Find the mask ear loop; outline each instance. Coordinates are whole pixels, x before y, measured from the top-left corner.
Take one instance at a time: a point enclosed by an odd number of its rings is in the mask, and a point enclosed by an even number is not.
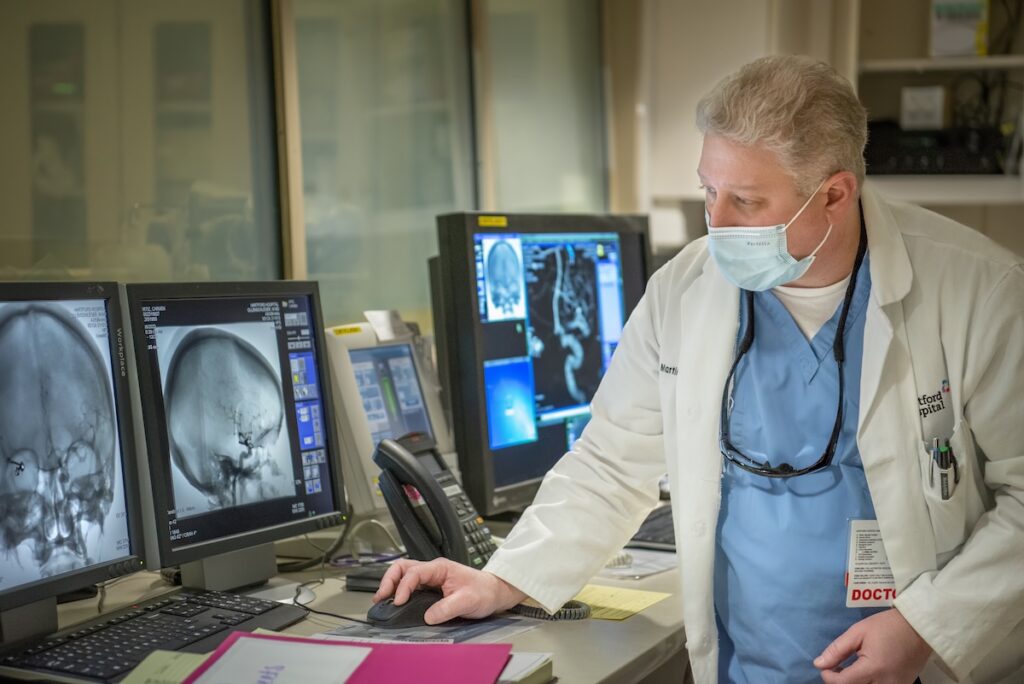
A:
[[[783,228],[783,232],[787,231],[790,226],[798,219],[821,189],[828,178],[824,178],[819,185],[811,194],[795,215],[787,222]]]
[[[822,240],[814,250],[810,253],[809,257],[811,258],[815,257],[817,253],[827,240],[833,228],[833,224],[830,223],[826,234]]]

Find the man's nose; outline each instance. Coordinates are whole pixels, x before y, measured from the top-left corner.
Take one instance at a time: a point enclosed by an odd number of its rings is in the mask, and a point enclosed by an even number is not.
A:
[[[706,203],[707,216],[709,223],[708,228],[715,227],[713,228],[730,227],[740,225],[729,210],[725,203],[716,201]]]

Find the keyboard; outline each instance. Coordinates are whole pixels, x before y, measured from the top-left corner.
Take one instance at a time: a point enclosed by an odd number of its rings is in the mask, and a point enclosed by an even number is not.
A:
[[[304,618],[307,611],[297,606],[221,592],[184,589],[170,595],[164,595],[56,633],[30,646],[22,645],[0,656],[0,677],[42,678],[65,681],[117,682],[151,652],[157,649],[201,653],[212,651],[234,631],[252,631],[258,628],[279,630]]]
[[[627,547],[656,549],[675,552],[676,549],[671,505],[663,505],[653,510],[641,525],[638,531],[626,545]]]

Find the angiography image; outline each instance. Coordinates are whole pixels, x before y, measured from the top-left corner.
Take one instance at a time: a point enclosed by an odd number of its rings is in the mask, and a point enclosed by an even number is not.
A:
[[[538,406],[548,409],[576,406],[588,403],[595,393],[601,377],[602,357],[598,326],[597,277],[595,258],[583,249],[564,244],[530,245],[526,254],[527,272],[526,282],[530,309],[529,350],[533,359],[535,384]]]
[[[118,437],[105,302],[101,301],[64,301],[60,302],[21,302],[0,304],[0,540],[0,589],[128,555],[128,539]]]
[[[180,519],[220,509],[294,495],[294,473],[288,434],[275,326],[270,323],[239,323],[214,326],[157,326],[155,334],[161,373],[172,470],[176,516]]]
[[[523,283],[522,248],[520,240],[513,238],[485,238],[481,241],[483,246],[487,305],[487,319],[491,321],[523,319],[526,311],[525,288]]]

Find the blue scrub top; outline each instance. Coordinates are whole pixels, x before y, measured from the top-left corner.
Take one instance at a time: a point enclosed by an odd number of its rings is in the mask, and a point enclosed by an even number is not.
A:
[[[820,674],[811,662],[831,642],[854,623],[883,609],[846,608],[845,577],[850,520],[876,518],[856,442],[865,313],[871,285],[867,254],[858,274],[845,334],[845,403],[842,426],[833,463],[829,468],[793,478],[769,478],[747,472],[726,460],[722,480],[722,501],[717,529],[714,601],[720,637],[720,681],[753,684],[773,682],[821,682]],[[834,424],[839,391],[838,367],[831,351],[842,306],[809,342],[782,303],[770,292],[755,293],[755,340],[736,370],[730,433],[734,446],[755,460],[803,468],[817,462],[826,447]],[[740,305],[740,338],[746,326],[746,306]]]

